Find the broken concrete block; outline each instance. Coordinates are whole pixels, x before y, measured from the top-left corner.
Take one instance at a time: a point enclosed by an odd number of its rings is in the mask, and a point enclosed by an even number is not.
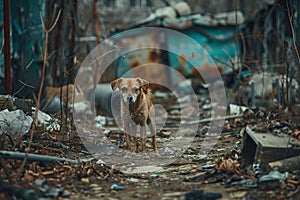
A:
[[[253,130],[252,126],[247,126],[243,141],[242,155],[247,161],[251,163],[256,162],[260,162],[264,165],[268,164],[267,163],[295,156],[300,155],[300,147],[294,147],[290,142],[290,136],[284,134],[280,137],[273,134],[269,131],[263,132]]]

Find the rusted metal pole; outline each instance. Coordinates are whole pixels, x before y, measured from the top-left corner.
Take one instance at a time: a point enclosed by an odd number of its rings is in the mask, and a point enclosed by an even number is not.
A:
[[[3,1],[4,11],[4,34],[4,55],[5,73],[5,92],[8,94],[12,92],[12,88],[11,71],[11,57],[10,50],[11,52],[10,45],[10,0],[5,0]]]
[[[100,31],[99,26],[98,15],[98,11],[97,0],[94,0],[93,3],[93,7],[94,23],[95,29],[96,39],[97,45],[99,44],[101,39],[100,38]]]

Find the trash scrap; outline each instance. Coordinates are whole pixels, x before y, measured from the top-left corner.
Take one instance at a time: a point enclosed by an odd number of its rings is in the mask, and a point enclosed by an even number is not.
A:
[[[121,186],[116,183],[112,183],[111,188],[113,190],[123,190],[126,188],[123,186]]]
[[[243,180],[233,181],[228,181],[225,186],[226,187],[233,187],[235,186],[249,188],[256,188],[258,187],[257,180],[245,179],[241,179]]]
[[[258,179],[259,188],[263,190],[271,190],[277,188],[282,184],[284,184],[286,180],[289,176],[289,174],[288,172],[282,173],[278,171],[270,171],[269,174],[262,176]]]
[[[32,116],[28,115],[22,110],[14,110],[10,111],[7,109],[0,111],[0,118],[1,124],[0,129],[0,133],[4,133],[5,132],[9,134],[12,137],[17,140],[20,137],[26,134],[30,129],[33,120]],[[59,130],[60,126],[58,122],[58,120],[54,120],[52,117],[45,113],[41,111],[38,111],[37,120],[36,119],[36,124],[41,124],[45,126],[47,130]]]
[[[277,169],[280,171],[292,171],[299,170],[300,168],[300,156],[296,156],[294,157],[288,158],[281,160],[276,161],[268,163],[268,167],[272,170]]]
[[[39,198],[38,194],[32,189],[27,189],[20,187],[16,187],[9,184],[3,183],[1,181],[0,186],[0,192],[6,193],[8,195],[19,199],[28,200],[38,200]]]
[[[215,164],[209,164],[208,165],[204,165],[203,164],[202,169],[211,169],[215,167]]]
[[[31,113],[33,105],[33,100],[31,99],[21,99],[13,97],[10,95],[0,95],[0,111],[7,109],[10,111],[16,110],[18,109],[22,110],[27,114]]]
[[[49,181],[45,180],[36,179],[35,182],[35,188],[40,192],[40,196],[45,197],[54,198],[56,199],[60,197],[66,197],[70,196],[69,192],[68,192],[63,188],[62,187],[60,188],[53,187]]]
[[[51,131],[56,130],[60,130],[60,124],[58,119],[53,118],[49,115],[47,113],[43,112],[40,110],[38,110],[37,115],[36,125],[37,124],[41,124],[45,126],[47,130]],[[33,113],[35,110],[35,108],[33,108]]]
[[[189,192],[185,194],[185,200],[212,200],[220,198],[222,198],[222,194],[221,193],[217,193],[205,192],[202,190],[196,190]]]
[[[215,169],[218,170],[230,172],[236,174],[245,178],[248,179],[256,180],[257,179],[253,177],[248,175],[242,174],[238,168],[240,165],[237,161],[230,158],[226,159],[220,158],[215,160],[216,164]]]
[[[158,134],[158,136],[163,137],[169,137],[173,134],[172,133],[171,131],[160,131]]]
[[[257,73],[253,74],[253,75],[249,81],[249,85],[243,86],[241,88],[241,100],[244,105],[248,105],[253,104],[253,100],[251,100],[251,90],[250,83],[253,83],[254,91],[254,98],[255,106],[270,107],[276,105],[280,105],[282,100],[281,97],[281,91],[286,87],[286,83],[289,82],[289,95],[288,100],[293,102],[297,101],[297,96],[299,96],[299,85],[295,79],[291,79],[286,77],[286,75],[279,75],[267,72],[268,73]],[[279,83],[280,84],[276,84],[276,82]]]
[[[12,96],[8,95],[0,95],[0,110],[3,110],[8,109],[9,111],[16,110],[17,108],[14,104],[15,97],[14,99]]]
[[[156,174],[154,173],[150,175],[151,180],[152,179],[159,178],[160,177],[159,174]]]
[[[296,131],[295,129],[291,135],[293,138],[300,140],[300,130],[296,129]]]
[[[68,192],[63,188],[56,188],[51,185],[49,181],[45,180],[36,179],[35,182],[34,189],[28,189],[20,187],[16,187],[12,185],[4,183],[0,183],[0,191],[18,199],[29,200],[38,200],[46,198],[52,198],[57,199],[60,197],[66,197],[70,196],[70,193]]]
[[[20,110],[16,110],[10,111],[7,109],[0,111],[0,118],[1,124],[0,129],[0,133],[4,133],[5,132],[9,134],[12,137],[16,139],[17,139],[22,136],[28,132],[31,126],[33,119],[25,114],[24,111]]]
[[[248,107],[237,105],[233,104],[229,104],[229,109],[230,115],[236,115],[244,113],[248,108]]]
[[[285,129],[283,124],[278,124],[275,126],[274,124],[270,124],[269,127],[264,127],[261,125],[246,126],[245,133],[243,139],[243,148],[241,154],[244,158],[251,162],[261,161],[262,163],[267,164],[267,163],[299,155],[300,151],[300,148],[296,146],[296,141],[291,144],[291,136],[287,134],[275,135],[273,134],[274,130],[280,130],[278,129],[288,132],[290,132],[283,129]]]

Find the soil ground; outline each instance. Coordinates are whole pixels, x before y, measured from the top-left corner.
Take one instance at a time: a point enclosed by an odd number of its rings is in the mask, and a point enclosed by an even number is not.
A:
[[[68,193],[63,198],[61,193],[50,197],[62,199],[189,199],[210,199],[206,195],[221,195],[220,199],[299,199],[299,183],[296,178],[292,188],[283,184],[268,188],[251,187],[256,181],[245,179],[233,172],[218,170],[214,168],[217,159],[228,159],[235,160],[236,167],[242,173],[254,178],[255,174],[250,164],[240,156],[240,144],[243,140],[243,133],[246,125],[265,121],[265,116],[247,119],[243,117],[230,119],[225,121],[221,134],[215,135],[217,143],[206,153],[204,139],[214,132],[208,132],[209,122],[199,124],[198,130],[192,134],[187,134],[179,140],[183,141],[187,139],[192,141],[189,147],[181,154],[182,147],[177,146],[167,149],[166,144],[176,137],[176,128],[180,122],[178,115],[178,106],[167,101],[164,106],[169,115],[164,127],[158,132],[157,141],[161,154],[167,157],[176,158],[173,162],[166,164],[166,160],[160,160],[165,165],[160,165],[159,159],[152,159],[150,140],[148,141],[149,159],[140,158],[142,164],[133,165],[130,159],[125,162],[107,151],[100,155],[101,160],[93,158],[82,143],[91,140],[78,136],[76,130],[66,138],[63,132],[48,132],[43,129],[35,132],[31,146],[30,153],[54,156],[72,159],[86,160],[80,163],[27,161],[22,169],[22,160],[6,159],[1,159],[0,182],[14,186],[12,187],[37,190],[35,183],[36,179],[48,180],[53,188],[62,188]],[[124,149],[124,135],[112,120],[107,117],[106,124],[99,129],[92,129],[88,134],[93,135],[104,137]],[[9,136],[3,134],[1,140],[1,150],[13,150],[24,151],[30,135],[26,134],[16,142],[12,142]],[[199,102],[200,113],[201,119],[210,117],[209,101],[203,97]],[[1,187],[0,199],[13,199],[14,193],[5,191]],[[186,194],[194,191],[198,192],[198,196],[187,198]],[[299,175],[299,170],[293,170],[291,174]],[[192,110],[188,110],[190,118],[194,114]],[[206,194],[201,196],[199,190],[203,190]],[[148,172],[149,168],[153,171]]]

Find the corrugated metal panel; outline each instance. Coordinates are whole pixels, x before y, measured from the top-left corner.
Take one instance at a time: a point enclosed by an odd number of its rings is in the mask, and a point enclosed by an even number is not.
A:
[[[40,62],[42,58],[43,43],[44,37],[44,33],[41,24],[40,15],[40,11],[44,16],[45,10],[45,0],[22,1],[16,0],[11,0],[11,55],[12,61],[13,83],[14,91],[19,90],[23,85],[18,81],[20,80],[36,88],[39,84],[39,78]],[[4,56],[2,51],[0,55],[0,77],[1,81],[0,86],[0,93],[4,93]],[[0,24],[4,23],[3,22],[3,0],[0,0]],[[24,90],[17,94],[21,96],[31,95],[32,91],[26,89],[26,95],[24,92],[23,94]],[[3,40],[4,36],[3,33],[5,31],[1,28],[0,39],[0,45],[2,45]]]
[[[224,73],[232,71],[232,62],[235,58],[236,54],[240,54],[239,44],[236,43],[234,39],[236,28],[232,26],[220,27],[206,27],[194,26],[180,32],[188,36],[201,45],[203,48],[195,46],[195,43],[185,43],[188,41],[184,38],[180,38],[175,35],[158,35],[161,34],[168,34],[166,33],[146,32],[139,33],[137,28],[136,34],[128,35],[122,35],[121,46],[129,52],[119,60],[117,76],[122,76],[130,70],[137,66],[146,64],[150,66],[142,70],[144,71],[135,70],[135,72],[140,74],[133,74],[135,76],[139,76],[150,79],[146,76],[156,76],[156,79],[166,79],[170,78],[170,74],[165,74],[160,71],[155,71],[155,67],[151,67],[151,63],[157,63],[164,64],[173,68],[182,73],[183,75],[188,76],[192,74],[194,68],[200,69],[201,68],[208,65],[213,66],[217,65],[222,68]],[[194,66],[190,64],[195,60],[200,66]],[[142,49],[147,47],[152,46],[152,49]],[[161,51],[161,49],[168,49],[169,51]],[[174,53],[179,51],[178,55]],[[148,72],[145,69],[151,70]],[[128,74],[129,77],[132,74]]]
[[[175,68],[187,75],[191,73],[194,67],[200,68],[206,63],[213,65],[217,64],[219,66],[223,68],[224,73],[232,71],[232,62],[235,58],[236,54],[240,55],[240,50],[239,45],[235,42],[234,37],[237,28],[231,26],[225,27],[204,27],[194,26],[194,27],[182,32],[196,41],[207,51],[208,55],[203,52],[195,51],[195,48],[189,46],[179,39],[177,38],[169,38],[169,45],[174,46],[171,48],[178,48],[182,52],[179,57],[175,55],[170,54],[170,66]],[[203,65],[197,66],[192,66],[189,61],[196,59]]]
[[[155,32],[141,32],[137,29],[132,35],[123,35],[122,33],[122,38],[120,46],[124,47],[129,53],[127,54],[119,60],[118,71],[118,76],[122,76],[130,70],[140,65],[146,64],[150,65],[146,69],[151,71],[148,72],[144,70],[143,71],[135,70],[133,76],[139,76],[149,80],[152,78],[146,76],[155,76],[157,80],[165,80],[168,78],[168,74],[165,74],[158,70],[157,71],[155,67],[151,67],[151,63],[156,63],[169,64],[163,59],[167,57],[164,51],[160,51],[160,49],[164,49],[164,46],[166,46],[167,42],[161,38],[165,37],[159,32],[153,31]],[[128,73],[127,76],[133,75]]]

